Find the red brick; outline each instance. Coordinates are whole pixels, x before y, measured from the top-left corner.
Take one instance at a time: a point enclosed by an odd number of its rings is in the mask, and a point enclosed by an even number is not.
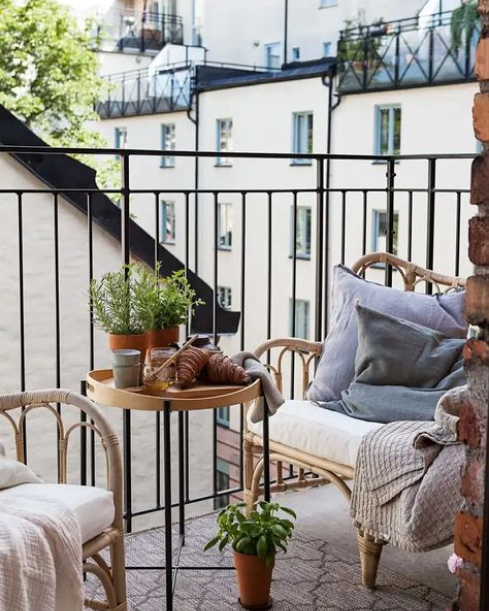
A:
[[[481,428],[484,424],[481,420],[478,412],[470,402],[467,402],[462,405],[461,409],[459,425],[459,438],[464,442],[471,446],[480,447],[482,439]]]
[[[480,155],[473,160],[471,168],[471,191],[470,200],[471,204],[476,205],[485,204],[489,203],[489,156],[484,155]]]
[[[455,553],[468,562],[480,567],[481,561],[482,519],[465,512],[458,512],[455,518]]]
[[[462,485],[461,490],[464,497],[471,503],[482,505],[484,501],[484,463],[480,460],[472,459],[467,465],[462,478]]]
[[[476,75],[479,80],[485,80],[489,79],[489,38],[481,38],[478,44],[476,52],[476,60],[475,69]]]
[[[466,362],[474,361],[485,365],[489,365],[489,344],[483,340],[469,339],[466,343],[463,349],[463,356]]]
[[[481,16],[488,15],[489,15],[489,0],[479,0],[478,5],[478,9]]]
[[[489,266],[489,217],[474,217],[469,220],[469,258],[473,264],[483,266]]]
[[[466,290],[466,318],[469,323],[476,325],[485,325],[489,324],[489,275],[487,276],[472,276],[468,278]]]
[[[475,137],[480,141],[485,142],[489,141],[489,93],[478,93],[474,96],[473,115],[473,122]]]
[[[457,573],[461,583],[461,590],[458,597],[459,607],[461,611],[476,611],[479,609],[480,601],[480,575],[465,569],[460,569]]]

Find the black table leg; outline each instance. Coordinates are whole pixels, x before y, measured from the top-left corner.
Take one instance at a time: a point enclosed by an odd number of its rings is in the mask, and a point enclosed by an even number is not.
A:
[[[268,502],[270,501],[270,458],[269,435],[269,416],[268,405],[265,397],[263,397],[264,418],[263,421],[263,450],[264,472],[264,500]]]
[[[179,533],[181,537],[181,545],[184,545],[185,527],[185,466],[184,443],[184,412],[180,411],[178,414],[178,426],[179,448],[179,456],[178,460],[179,464]]]
[[[170,401],[164,401],[164,478],[164,508],[165,520],[165,571],[166,593],[166,611],[173,611],[173,573],[172,534],[172,529],[171,470],[171,405]]]

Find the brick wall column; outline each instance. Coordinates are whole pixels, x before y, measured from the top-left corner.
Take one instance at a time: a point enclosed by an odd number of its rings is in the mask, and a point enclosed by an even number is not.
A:
[[[489,404],[489,0],[479,0],[479,9],[483,26],[476,57],[476,72],[480,85],[480,93],[475,94],[473,112],[474,133],[477,139],[483,143],[484,153],[473,161],[471,183],[471,204],[475,205],[476,215],[469,221],[469,257],[474,266],[474,275],[468,279],[466,314],[468,322],[479,327],[477,338],[469,340],[464,350],[465,363],[468,379],[470,401],[461,411],[460,432],[467,448],[467,459],[462,481],[462,492],[464,496],[464,506],[455,519],[455,552],[464,559],[464,564],[458,572],[459,584],[457,607],[463,611],[478,611],[480,606],[481,560],[482,553],[485,458]]]

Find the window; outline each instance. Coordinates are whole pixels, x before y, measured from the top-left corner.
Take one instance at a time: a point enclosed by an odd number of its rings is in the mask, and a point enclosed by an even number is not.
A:
[[[127,136],[128,136],[126,127],[115,127],[115,148],[120,149],[125,149],[127,146]],[[118,160],[120,157],[118,154],[116,157]]]
[[[295,328],[293,324],[293,301],[291,298],[290,303],[290,333],[291,335],[299,338],[308,339],[309,335],[309,315],[310,305],[309,301],[298,299],[295,302]]]
[[[311,207],[299,206],[297,209],[297,221],[296,230],[295,251],[298,258],[310,259],[311,251]],[[294,208],[292,208],[291,213],[291,257],[294,253],[294,237],[293,233],[294,229],[294,221],[293,217],[294,213]]]
[[[319,8],[324,8],[328,7],[337,6],[338,2],[338,0],[319,0]]]
[[[232,304],[232,290],[230,287],[220,286],[218,288],[218,292],[217,299],[218,297],[218,302],[221,307],[226,309],[231,308]]]
[[[217,424],[223,427],[228,428],[229,428],[230,424],[230,410],[229,406],[225,406],[227,407],[222,407],[217,409],[216,414],[216,418]]]
[[[217,119],[217,151],[221,153],[226,153],[232,151],[233,147],[233,124],[232,119]],[[228,157],[220,155],[217,158],[216,164],[220,166],[231,166],[231,161]]]
[[[270,44],[266,44],[264,47],[265,51],[265,67],[272,69],[280,69],[281,65],[281,47],[280,43],[274,43]]]
[[[215,475],[216,479],[216,488],[218,492],[230,489],[229,464],[227,461],[217,458],[216,473]],[[224,495],[215,498],[215,502],[214,503],[215,509],[220,509],[226,507],[229,503],[229,495]]]
[[[308,112],[304,112],[302,113],[293,113],[293,153],[313,153],[313,114]],[[292,164],[300,164],[311,165],[312,160],[308,159],[295,159]]]
[[[232,244],[232,204],[219,203],[218,206],[218,248],[224,250],[231,250]]]
[[[292,58],[294,62],[300,61],[300,47],[294,47],[292,50]]]
[[[372,240],[372,251],[383,252],[387,251],[387,215],[386,211],[373,210],[373,214],[372,225],[373,229]],[[397,255],[398,249],[398,236],[399,216],[397,212],[395,212],[393,222],[393,254]]]
[[[323,45],[323,58],[326,58],[331,56],[331,42],[324,42]]]
[[[161,124],[161,147],[163,151],[171,151],[175,150],[175,124]],[[161,159],[161,167],[175,167],[175,156],[164,155]]]
[[[160,201],[160,221],[159,238],[160,242],[170,244],[175,243],[176,237],[176,225],[175,202],[165,201]]]
[[[376,128],[376,154],[383,155],[395,155],[400,154],[401,136],[401,108],[397,106],[387,106],[383,107],[377,107]]]

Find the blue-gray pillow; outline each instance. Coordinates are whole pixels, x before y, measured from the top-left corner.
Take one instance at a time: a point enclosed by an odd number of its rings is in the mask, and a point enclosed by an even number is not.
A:
[[[439,331],[449,338],[465,338],[467,329],[465,319],[465,291],[453,291],[440,295],[431,296],[419,293],[407,292],[377,284],[363,279],[344,266],[340,265],[334,268],[332,296],[333,307],[328,335],[324,342],[322,354],[314,380],[306,395],[308,399],[319,402],[339,400],[342,392],[348,388],[354,377],[355,371],[355,361],[358,344],[358,330],[355,312],[355,304],[357,300],[364,306]]]

